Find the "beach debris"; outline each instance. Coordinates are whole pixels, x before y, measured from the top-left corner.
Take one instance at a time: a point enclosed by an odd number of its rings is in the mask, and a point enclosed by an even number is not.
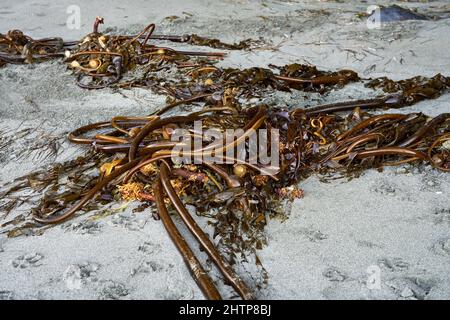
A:
[[[394,4],[390,6],[380,6],[372,11],[369,15],[367,19],[371,22],[388,23],[400,21],[411,20],[431,20],[427,15],[421,14],[409,9]]]
[[[205,46],[217,49],[230,50],[249,50],[256,46],[261,44],[263,40],[246,39],[234,44],[225,43],[218,39],[212,38],[208,38],[200,36],[196,34],[185,35],[181,36],[165,35],[155,35],[151,34],[149,39],[162,40],[166,40],[174,42],[186,43],[192,45]]]
[[[25,35],[19,30],[12,30],[4,34],[0,34],[0,67],[9,63],[14,64],[18,64],[38,62],[56,58],[60,58],[64,56],[64,50],[72,47],[76,43],[72,42],[64,42],[61,38],[53,37],[55,38],[34,39]]]
[[[450,85],[449,78],[439,74],[431,78],[419,77],[398,81],[383,78],[363,80],[352,70],[322,71],[313,66],[294,64],[279,67],[239,69],[217,67],[214,62],[224,57],[224,53],[181,51],[149,44],[156,25],[150,24],[136,36],[106,35],[99,32],[98,27],[104,20],[97,17],[92,32],[81,40],[65,56],[65,63],[76,73],[78,86],[89,89],[142,87],[168,96],[168,104],[153,114],[138,117],[116,116],[107,121],[89,124],[72,131],[67,138],[74,144],[86,145],[89,150],[84,156],[20,177],[0,188],[2,210],[7,210],[4,219],[19,205],[18,199],[33,204],[32,215],[22,213],[11,217],[0,226],[9,236],[37,233],[48,227],[118,200],[143,202],[143,211],[149,206],[156,206],[155,219],[160,219],[206,297],[210,299],[220,299],[221,295],[208,273],[180,232],[169,212],[175,212],[221,273],[225,281],[244,299],[253,299],[255,294],[233,269],[235,264],[253,257],[261,267],[263,283],[267,283],[267,277],[256,252],[268,242],[264,230],[269,218],[287,218],[285,205],[305,195],[296,184],[314,173],[324,178],[355,177],[367,169],[404,164],[427,164],[445,172],[450,171],[450,112],[432,118],[420,113],[370,113],[370,110],[408,106],[425,99],[434,99],[447,92]],[[371,99],[339,102],[305,108],[288,109],[283,107],[244,103],[254,97],[263,96],[277,90],[289,92],[295,90],[323,93],[357,81],[364,82],[368,87],[383,90],[385,94]],[[274,163],[262,159],[260,150],[252,155],[251,138],[255,132],[270,133],[265,145],[266,155],[274,156]],[[207,220],[214,230],[212,238],[203,231],[192,216],[193,212]],[[129,290],[113,284],[103,295],[114,297],[126,296]],[[192,112],[176,113],[176,108],[194,104]],[[226,133],[233,129],[235,133],[229,141]],[[182,142],[178,139],[181,131],[184,135]],[[95,218],[106,216],[100,212]]]

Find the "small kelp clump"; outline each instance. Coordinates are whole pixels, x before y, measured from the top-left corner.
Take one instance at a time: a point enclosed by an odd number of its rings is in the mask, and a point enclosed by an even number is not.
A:
[[[350,82],[354,82],[359,80],[359,77],[357,73],[351,70],[342,70],[334,72],[324,71],[319,70],[314,66],[299,64],[296,63],[280,67],[273,66],[280,70],[280,75],[275,77],[278,79],[288,81],[292,87],[298,90],[324,92],[327,87],[338,85],[343,86]]]
[[[165,37],[152,35],[155,27],[152,23],[136,36],[106,35],[98,32],[98,25],[104,21],[97,17],[92,33],[85,37],[66,53],[66,63],[76,72],[79,86],[90,89],[142,87],[168,95],[170,103],[153,114],[137,117],[117,116],[107,121],[89,124],[73,131],[69,136],[71,143],[89,146],[90,152],[84,157],[19,178],[2,188],[3,210],[10,212],[29,199],[23,192],[32,190],[32,196],[44,195],[34,205],[31,216],[19,215],[4,223],[1,228],[10,235],[32,234],[34,229],[62,222],[92,208],[118,200],[143,202],[142,209],[155,205],[154,218],[161,220],[206,297],[219,300],[221,295],[168,213],[176,213],[221,273],[228,284],[244,299],[254,299],[254,293],[233,270],[233,264],[252,255],[260,265],[256,252],[266,244],[264,229],[271,217],[284,217],[283,204],[303,196],[303,192],[296,184],[313,173],[322,176],[355,176],[367,169],[410,163],[425,163],[445,172],[450,171],[450,113],[445,113],[432,118],[420,113],[398,113],[370,114],[369,110],[408,106],[425,99],[433,99],[449,91],[449,78],[439,75],[432,78],[419,77],[395,82],[386,78],[372,79],[366,86],[384,91],[386,95],[371,99],[341,102],[307,108],[288,109],[261,104],[249,105],[241,101],[256,96],[262,96],[275,90],[287,91],[296,90],[320,92],[339,88],[350,82],[363,81],[352,70],[322,71],[313,66],[293,64],[280,67],[239,69],[216,67],[214,61],[225,56],[221,53],[204,53],[176,50],[151,44],[149,40]],[[207,219],[214,229],[212,239],[201,229],[192,216],[192,212]],[[179,106],[202,102],[198,110],[186,114],[168,115]],[[142,70],[141,77],[129,77],[137,68]]]
[[[375,79],[366,84],[367,87],[374,88],[381,88],[383,91],[388,93],[403,92],[403,97],[406,104],[413,104],[422,100],[429,99],[433,99],[439,97],[450,85],[450,78],[439,74],[438,74],[431,78],[421,76],[417,76],[412,78],[398,81],[394,81],[385,77]]]
[[[212,39],[199,36],[195,34],[193,34],[185,37],[187,43],[192,45],[207,46],[213,48],[227,50],[249,50],[260,42],[255,40],[249,39],[243,40],[238,43],[232,44],[225,43],[217,39]]]
[[[324,71],[318,69],[314,66],[296,63],[283,66],[269,65],[269,68],[254,67],[242,70],[234,68],[220,68],[214,64],[227,55],[222,52],[208,52],[182,51],[160,46],[150,42],[156,40],[168,40],[203,45],[207,43],[218,43],[213,39],[209,41],[189,41],[199,37],[152,35],[156,25],[150,24],[136,36],[110,35],[103,34],[98,31],[98,25],[104,21],[97,17],[93,33],[82,39],[74,49],[67,51],[65,60],[78,76],[77,84],[83,88],[98,89],[106,87],[121,88],[141,87],[149,89],[156,93],[168,95],[173,101],[180,100],[202,102],[220,99],[222,95],[233,93],[234,97],[243,98],[260,97],[274,90],[284,91],[299,90],[309,92],[325,93],[330,90],[340,88],[351,82],[362,81],[359,75],[351,70]],[[382,87],[390,95],[379,98],[391,107],[400,107],[425,99],[436,98],[446,91],[449,85],[449,79],[439,74],[431,78],[419,77],[396,82],[387,78],[365,79],[366,86],[374,89]],[[233,45],[220,45],[220,49],[238,49]],[[127,72],[132,72],[139,69],[138,76],[127,76]]]
[[[198,52],[177,50],[167,47],[162,47],[149,42],[153,40],[167,40],[229,50],[248,49],[251,41],[246,40],[238,44],[225,44],[216,39],[203,38],[196,35],[178,37],[174,36],[152,35],[156,25],[150,24],[136,36],[111,35],[103,34],[98,31],[99,24],[103,23],[103,19],[97,17],[93,32],[82,39],[74,49],[66,52],[66,62],[78,75],[77,84],[83,88],[96,89],[107,87],[143,87],[151,89],[155,92],[168,94],[175,98],[181,99],[228,89],[239,88],[243,96],[256,95],[261,90],[269,87],[289,92],[290,88],[312,91],[324,92],[335,85],[343,85],[359,79],[355,72],[348,70],[333,72],[319,71],[315,67],[295,64],[286,66],[280,68],[280,74],[274,74],[273,70],[262,68],[252,68],[244,70],[230,68],[226,69],[217,68],[213,64],[226,55],[221,52]],[[142,76],[136,79],[121,81],[126,72],[139,69]],[[165,76],[169,72],[180,74],[177,80],[173,82]],[[158,73],[165,70],[164,76]]]
[[[60,38],[56,38],[33,39],[31,37],[24,35],[20,30],[12,30],[5,34],[0,34],[0,67],[8,63],[15,64],[32,63],[56,58],[60,58],[64,56],[64,50],[72,47],[76,43],[72,42],[65,42]]]
[[[79,86],[91,89],[106,87],[116,83],[121,79],[124,73],[133,69],[138,65],[146,65],[151,61],[153,56],[163,55],[167,59],[171,61],[184,61],[188,58],[183,54],[167,48],[163,48],[152,45],[146,45],[155,28],[154,24],[148,25],[142,32],[135,36],[111,36],[102,34],[98,32],[98,25],[103,22],[103,18],[97,18],[95,23],[93,32],[82,39],[75,50],[67,52],[67,61],[70,67],[78,73],[78,78],[77,82]],[[84,78],[90,78],[88,84]]]
[[[58,37],[39,39],[34,39],[19,30],[12,30],[0,35],[0,67],[9,63],[14,64],[34,63],[57,58],[63,58],[69,55],[70,50],[74,50],[79,56],[84,58],[95,54],[95,59],[82,60],[80,65],[77,65],[74,58],[67,60],[72,62],[72,68],[79,69],[98,76],[114,76],[119,79],[121,74],[136,65],[146,61],[153,55],[161,55],[163,51],[171,51],[166,55],[171,55],[176,50],[151,45],[147,46],[148,40],[165,40],[227,50],[248,50],[259,42],[251,39],[243,40],[236,44],[229,44],[216,39],[205,38],[195,34],[182,36],[160,35],[154,35],[155,24],[150,24],[141,33],[135,36],[114,36],[98,33],[99,25],[103,23],[103,18],[97,17],[94,23],[93,32],[85,37],[80,41],[64,41]],[[189,52],[179,51],[178,55],[184,55],[222,57],[225,53]],[[174,60],[178,59],[172,56]]]

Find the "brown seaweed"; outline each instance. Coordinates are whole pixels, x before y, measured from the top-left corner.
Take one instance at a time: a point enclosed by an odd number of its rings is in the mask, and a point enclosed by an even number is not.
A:
[[[357,176],[367,169],[408,163],[427,164],[445,172],[450,171],[450,114],[445,113],[433,118],[420,113],[393,113],[371,114],[370,110],[392,107],[399,108],[417,103],[424,99],[433,99],[449,91],[450,79],[439,74],[431,78],[419,77],[398,81],[383,78],[363,80],[352,70],[322,71],[313,66],[293,64],[280,67],[239,69],[216,67],[213,62],[218,58],[224,58],[224,54],[181,51],[149,43],[159,38],[153,34],[156,25],[150,24],[137,36],[107,35],[99,32],[98,27],[104,21],[97,17],[92,33],[83,38],[66,56],[65,62],[73,69],[79,86],[90,89],[143,87],[168,96],[169,104],[153,114],[139,117],[116,116],[109,120],[80,127],[68,135],[71,143],[86,145],[89,151],[85,156],[20,177],[2,187],[0,209],[6,213],[2,231],[12,236],[37,233],[51,225],[62,222],[117,199],[142,201],[144,210],[154,202],[158,211],[152,215],[161,220],[206,297],[214,300],[222,297],[197,258],[179,232],[169,213],[175,211],[227,281],[243,299],[252,299],[255,295],[234,271],[234,264],[251,256],[261,266],[257,253],[267,242],[264,231],[268,218],[287,218],[283,205],[304,196],[297,184],[313,173],[328,178]],[[325,92],[358,81],[366,82],[367,87],[384,90],[386,96],[295,109],[243,104],[242,100],[279,90],[288,92],[292,90]],[[192,137],[199,137],[194,124],[200,119],[203,127],[225,133],[227,129],[240,129],[241,134],[214,151],[222,163],[216,163],[202,159],[199,163],[176,163],[172,157],[176,143],[170,140],[176,129],[184,129]],[[252,132],[261,129],[278,129],[280,142],[275,147],[279,154],[279,165],[275,170],[258,158],[255,162],[229,155],[226,151],[251,148],[246,142]],[[0,42],[0,52],[6,51],[9,56],[18,52],[14,45],[30,43],[33,60],[38,58],[34,52],[40,47],[31,40],[13,32],[14,38]],[[215,228],[212,239],[199,228],[185,204],[194,205],[197,215],[202,216]],[[224,49],[232,49],[217,41],[192,36],[177,40]],[[209,150],[212,140],[201,134],[200,144],[184,155],[192,158]],[[181,115],[169,115],[175,108],[194,103],[201,104],[200,110]],[[25,201],[33,206],[31,215],[7,216]],[[161,70],[171,71],[172,77],[161,76]],[[47,55],[64,45],[47,49]],[[132,77],[136,70],[143,71],[140,77]],[[30,190],[33,194],[24,196],[22,192]],[[262,267],[262,278],[268,280]]]

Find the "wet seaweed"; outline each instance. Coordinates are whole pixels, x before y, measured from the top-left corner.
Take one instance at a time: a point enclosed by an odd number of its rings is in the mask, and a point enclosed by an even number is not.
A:
[[[75,43],[71,42],[65,42],[60,38],[55,37],[53,38],[35,39],[23,34],[23,32],[19,30],[12,30],[4,34],[0,34],[0,67],[10,63],[15,64],[31,63],[43,61],[56,58],[60,58],[64,56],[64,50],[72,47]]]
[[[92,32],[75,45],[73,49],[65,54],[65,62],[76,74],[78,86],[89,89],[143,87],[168,96],[168,105],[153,114],[139,117],[117,116],[107,121],[89,124],[72,131],[67,138],[71,143],[85,145],[89,151],[85,156],[17,178],[0,189],[2,201],[0,207],[8,220],[0,227],[10,236],[41,233],[46,228],[118,200],[142,202],[141,211],[155,204],[154,218],[161,220],[206,297],[216,299],[222,297],[172,220],[170,213],[176,213],[227,281],[243,299],[251,299],[255,296],[234,270],[234,264],[253,259],[261,268],[263,285],[269,280],[256,253],[268,242],[264,230],[270,218],[287,219],[286,205],[304,196],[297,184],[312,174],[328,179],[356,177],[368,169],[409,163],[430,165],[445,172],[450,171],[450,113],[445,113],[432,118],[420,113],[388,113],[374,114],[370,111],[408,106],[426,99],[434,99],[447,92],[450,85],[450,79],[439,74],[431,78],[419,77],[398,81],[383,78],[363,80],[352,70],[324,71],[308,65],[294,64],[279,67],[239,69],[217,67],[214,62],[225,54],[182,51],[150,44],[155,26],[151,23],[137,36],[105,35],[97,30],[103,19],[97,18]],[[295,90],[323,93],[356,81],[365,83],[367,87],[382,90],[385,95],[375,98],[293,109],[245,104],[241,101],[276,90],[289,92]],[[250,146],[246,141],[253,131],[278,129],[280,142],[275,147],[279,155],[279,166],[273,167],[258,158],[256,162],[229,155],[227,151],[236,151],[240,147],[249,152]],[[214,129],[223,134],[231,128],[242,132],[213,151],[220,164],[200,157],[199,163],[191,160],[212,148],[213,139],[196,131],[195,122],[202,121],[202,129]],[[177,142],[171,139],[177,129],[183,129],[192,139],[200,137],[200,143],[184,154],[192,162],[179,164],[172,158]],[[206,219],[214,231],[211,238],[196,224],[193,213]],[[194,103],[199,104],[198,110],[181,115],[175,113],[175,108]],[[26,202],[32,206],[31,215],[24,213],[9,216]],[[208,41],[209,45],[228,50],[216,41]],[[98,213],[93,219],[105,217],[108,213]],[[196,38],[197,44],[204,45],[202,39]],[[188,211],[187,204],[196,209]]]

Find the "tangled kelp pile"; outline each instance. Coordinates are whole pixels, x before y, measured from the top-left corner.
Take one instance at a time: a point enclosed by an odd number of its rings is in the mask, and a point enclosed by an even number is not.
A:
[[[34,40],[30,37],[25,35],[19,30],[11,30],[4,35],[0,33],[0,67],[1,67],[9,63],[14,64],[31,63],[48,60],[50,59],[64,57],[64,49],[69,49],[74,46],[77,42],[65,42],[60,38],[47,38]]]
[[[441,75],[430,78],[420,77],[399,81],[384,78],[364,80],[351,70],[323,71],[311,66],[295,64],[280,67],[239,69],[217,67],[214,62],[224,57],[225,53],[182,51],[150,44],[150,39],[182,41],[174,36],[153,36],[154,24],[149,25],[137,36],[107,35],[98,32],[98,25],[104,21],[98,17],[91,32],[67,52],[64,44],[52,53],[65,56],[65,61],[77,76],[77,84],[86,89],[142,87],[168,95],[170,104],[153,114],[140,117],[117,116],[107,121],[78,128],[69,135],[70,142],[93,146],[87,154],[76,159],[20,177],[2,188],[3,210],[7,214],[26,201],[34,206],[31,217],[25,214],[16,216],[1,226],[11,236],[40,233],[47,227],[75,216],[80,210],[88,211],[115,200],[137,200],[143,203],[142,209],[155,203],[157,210],[153,217],[161,220],[187,263],[194,277],[207,297],[213,299],[220,298],[220,294],[169,215],[169,210],[177,212],[190,231],[221,272],[228,283],[245,299],[253,298],[253,294],[232,268],[233,263],[252,254],[257,258],[256,251],[265,244],[264,228],[269,218],[283,215],[282,202],[302,197],[303,193],[295,184],[315,172],[323,176],[356,175],[366,169],[411,162],[424,162],[444,171],[450,171],[450,113],[442,114],[432,119],[420,113],[402,114],[371,114],[366,110],[411,105],[424,99],[433,99],[448,91],[450,79]],[[387,94],[374,99],[343,102],[303,109],[286,109],[260,105],[246,106],[241,101],[276,90],[286,91],[297,90],[323,93],[356,81],[364,81],[368,87],[381,89]],[[279,144],[267,146],[271,151],[274,146],[279,156],[279,165],[275,168],[259,159],[238,158],[233,151],[249,149],[248,138],[259,129],[279,129]],[[201,143],[182,155],[192,158],[213,150],[216,163],[200,158],[200,162],[178,163],[172,158],[179,141],[172,138],[181,129],[194,139],[199,137]],[[213,225],[215,245],[197,224],[187,209],[187,204],[195,207],[197,215],[208,217]],[[213,138],[200,133],[208,128],[222,133],[230,129],[239,130],[237,135],[217,148]],[[173,115],[175,107],[201,101],[202,109],[188,114]],[[238,47],[220,45],[216,41],[189,42],[224,49],[242,49]],[[10,60],[25,63],[38,61],[39,49],[30,49],[31,60]],[[10,56],[13,45],[25,47],[27,43],[19,44],[12,40],[1,49]],[[201,131],[194,124],[201,120]]]

